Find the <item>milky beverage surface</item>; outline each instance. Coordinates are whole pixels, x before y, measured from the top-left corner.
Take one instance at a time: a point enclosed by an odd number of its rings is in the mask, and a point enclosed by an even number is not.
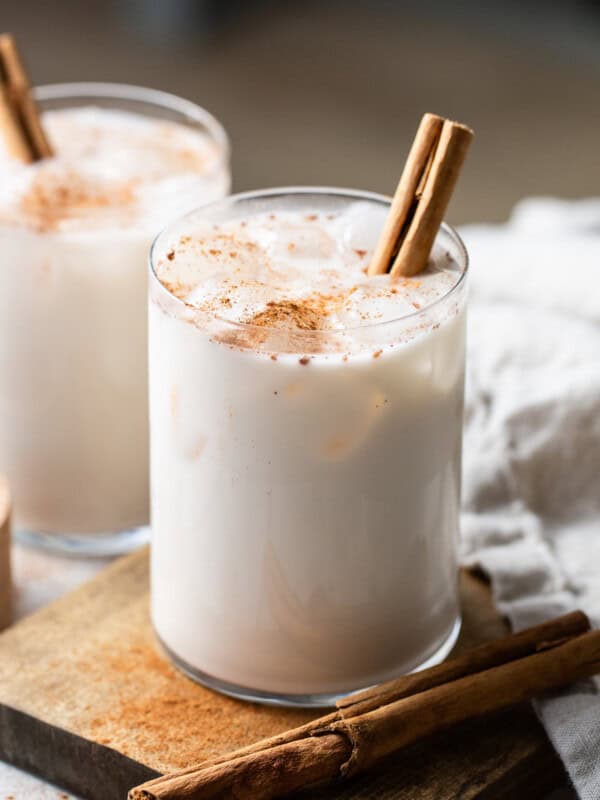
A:
[[[198,314],[190,314],[197,324],[216,319],[245,324],[254,327],[226,340],[249,348],[263,339],[261,329],[281,329],[293,332],[327,331],[341,333],[322,347],[328,350],[345,351],[356,338],[352,330],[417,314],[448,293],[461,275],[449,253],[439,246],[435,249],[426,269],[416,277],[392,279],[387,275],[370,277],[365,274],[388,209],[369,203],[357,201],[338,213],[291,211],[258,214],[220,224],[196,221],[191,233],[182,222],[181,231],[175,230],[168,240],[159,244],[156,260],[156,273],[163,286]],[[450,311],[443,307],[427,326],[416,320],[412,331],[408,325],[407,336],[438,323]],[[302,349],[296,336],[296,348]]]
[[[173,205],[173,217],[181,212],[178,196],[195,189],[199,176],[209,176],[219,168],[224,151],[205,134],[191,127],[126,111],[85,106],[76,108],[46,111],[42,115],[42,123],[54,150],[52,158],[26,165],[9,158],[0,158],[0,221],[25,224],[38,230],[88,231],[108,227],[124,229],[133,223],[156,232],[169,217],[169,206]]]

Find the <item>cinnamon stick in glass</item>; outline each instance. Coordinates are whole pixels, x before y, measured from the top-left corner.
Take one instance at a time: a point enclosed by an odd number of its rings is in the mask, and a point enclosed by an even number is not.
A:
[[[30,163],[53,155],[52,148],[41,124],[38,109],[31,92],[30,82],[17,48],[14,38],[9,34],[0,34],[0,134],[4,140],[9,154],[24,163]]]
[[[441,224],[473,136],[473,131],[465,125],[428,113],[422,119],[394,196],[384,227],[368,269],[369,276],[389,272],[392,276],[412,276],[425,268],[436,236]]]
[[[346,699],[338,711],[302,727],[207,763],[153,780],[130,791],[129,800],[202,800],[233,795],[240,800],[268,800],[296,790],[360,772],[392,752],[458,723],[529,699],[544,691],[556,688],[600,671],[600,631],[580,633],[590,627],[587,618],[579,612],[477,649],[459,659],[451,660],[439,666],[379,687],[384,691],[372,690]],[[400,699],[394,699],[394,685]],[[497,658],[499,666],[490,666]]]

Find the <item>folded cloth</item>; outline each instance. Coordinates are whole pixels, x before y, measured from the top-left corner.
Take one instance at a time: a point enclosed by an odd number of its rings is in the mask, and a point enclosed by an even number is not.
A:
[[[579,606],[589,615],[594,627],[600,626],[600,199],[573,201],[531,199],[519,203],[507,225],[470,225],[461,229],[471,260],[466,409],[463,482],[462,555],[465,565],[480,565],[490,576],[496,604],[517,630]],[[595,679],[537,702],[535,707],[582,800],[600,799],[600,682]]]

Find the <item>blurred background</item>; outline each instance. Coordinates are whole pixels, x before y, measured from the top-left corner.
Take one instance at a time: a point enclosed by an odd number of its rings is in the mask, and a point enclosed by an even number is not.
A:
[[[600,3],[596,0],[464,0],[458,4],[440,0],[117,0],[0,0],[0,27],[17,35],[36,83],[85,80],[129,82],[172,91],[199,102],[215,114],[229,130],[233,144],[234,190],[289,184],[328,184],[392,192],[420,116],[426,109],[470,124],[476,130],[475,142],[449,214],[451,222],[502,220],[521,196],[547,194],[574,197],[600,194]]]

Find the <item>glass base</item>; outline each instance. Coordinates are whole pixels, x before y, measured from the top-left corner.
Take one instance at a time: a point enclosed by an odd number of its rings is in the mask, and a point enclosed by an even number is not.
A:
[[[88,557],[101,557],[116,556],[126,554],[149,542],[150,538],[150,526],[141,526],[133,529],[116,532],[89,534],[65,534],[17,529],[14,533],[14,538],[23,545],[55,554]]]
[[[162,640],[155,631],[155,635],[161,647],[171,662],[186,675],[194,681],[212,690],[240,700],[276,706],[295,707],[326,707],[335,706],[338,701],[350,694],[371,687],[367,686],[357,688],[347,692],[330,694],[284,694],[272,693],[235,685],[215,678],[191,666],[172,651]],[[417,672],[440,663],[449,655],[457,640],[460,632],[462,620],[460,614],[456,619],[450,633],[435,653],[406,674]]]

